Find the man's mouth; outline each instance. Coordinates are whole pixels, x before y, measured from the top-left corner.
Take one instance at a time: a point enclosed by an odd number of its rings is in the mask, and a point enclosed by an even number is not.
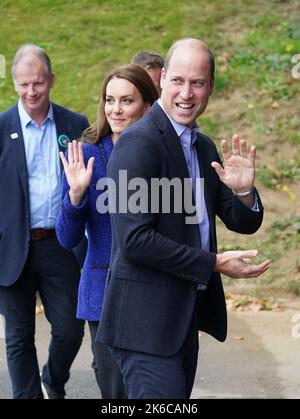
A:
[[[36,103],[38,100],[38,98],[34,98],[36,99],[27,99],[27,102],[30,103]]]
[[[176,103],[176,107],[183,110],[189,110],[193,108],[194,106],[193,104],[187,103]]]

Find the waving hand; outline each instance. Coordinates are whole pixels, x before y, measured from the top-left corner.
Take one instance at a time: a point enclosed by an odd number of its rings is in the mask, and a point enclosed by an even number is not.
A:
[[[69,191],[71,203],[74,205],[79,205],[91,181],[93,170],[94,161],[94,157],[91,157],[88,162],[87,167],[85,167],[82,145],[82,143],[74,140],[73,142],[68,144],[68,162],[63,152],[60,152],[60,156],[64,169],[68,183],[70,187],[70,191]]]
[[[255,161],[256,151],[255,146],[251,147],[248,153],[247,148],[246,141],[235,134],[232,139],[232,153],[228,149],[228,145],[227,140],[222,140],[221,144],[221,148],[223,159],[223,167],[217,162],[212,162],[212,167],[214,168],[222,182],[231,189],[238,194],[250,191],[253,189],[255,176]]]

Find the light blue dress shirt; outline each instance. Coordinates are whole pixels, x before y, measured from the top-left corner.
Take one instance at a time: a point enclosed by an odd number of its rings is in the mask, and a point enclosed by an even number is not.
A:
[[[53,116],[53,110],[51,102],[47,116],[40,127],[26,112],[20,99],[18,107],[24,141],[28,177],[29,195],[31,228],[43,228],[47,229],[54,228],[60,205],[61,197],[61,168],[58,149],[56,128]]]

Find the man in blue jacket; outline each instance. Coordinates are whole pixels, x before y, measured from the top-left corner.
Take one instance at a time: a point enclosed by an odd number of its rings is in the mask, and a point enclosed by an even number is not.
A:
[[[64,398],[65,393],[64,386],[68,379],[71,365],[81,345],[83,334],[83,322],[76,319],[77,292],[80,274],[80,262],[73,252],[68,252],[59,245],[54,229],[61,198],[61,175],[62,170],[58,152],[66,148],[68,141],[79,138],[88,124],[87,118],[50,102],[49,95],[55,81],[49,58],[44,50],[34,45],[28,44],[20,48],[14,57],[12,71],[15,88],[19,96],[19,103],[0,114],[0,311],[5,317],[5,332],[7,360],[14,398],[43,398],[42,387],[48,398]],[[49,348],[49,358],[40,376],[34,341],[35,329],[35,301],[37,290],[39,292],[47,318],[51,325],[51,342]]]
[[[254,233],[260,226],[263,216],[262,204],[254,187],[255,167],[255,146],[247,150],[245,141],[235,134],[230,151],[227,141],[223,140],[221,146],[224,161],[222,166],[214,143],[200,131],[195,119],[204,112],[214,87],[214,57],[207,45],[196,39],[184,39],[175,43],[167,54],[161,81],[162,92],[161,97],[141,120],[124,131],[115,147],[108,165],[108,177],[115,181],[116,195],[113,188],[109,191],[112,226],[112,249],[111,270],[108,276],[106,293],[97,338],[101,342],[110,345],[112,353],[122,372],[129,398],[167,399],[174,398],[188,398],[192,390],[197,363],[198,349],[198,329],[206,331],[221,341],[225,340],[227,331],[226,308],[220,273],[236,278],[260,276],[269,266],[269,260],[257,265],[249,265],[244,259],[257,256],[257,250],[217,253],[215,216],[219,217],[229,229],[246,234]],[[179,205],[183,200],[182,190],[178,186],[178,181],[183,187],[191,184],[198,223],[191,222],[189,211],[185,207],[178,211]],[[152,188],[156,180],[173,181],[175,186],[168,195],[153,193]],[[125,173],[127,180],[127,200],[125,203],[124,182]],[[199,187],[199,178],[204,179],[204,188]],[[138,191],[132,186],[138,182],[142,185]]]

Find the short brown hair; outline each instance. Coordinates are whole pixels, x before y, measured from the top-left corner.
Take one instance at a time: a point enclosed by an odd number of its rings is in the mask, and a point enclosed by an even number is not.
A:
[[[12,66],[12,71],[13,79],[15,79],[15,70],[18,63],[23,56],[27,55],[32,54],[36,56],[44,63],[45,67],[45,71],[48,78],[50,78],[52,73],[52,68],[50,59],[45,50],[41,48],[34,44],[25,44],[19,48],[15,55],[13,59]]]
[[[198,43],[207,52],[210,63],[210,72],[211,80],[215,80],[215,58],[213,53],[211,49],[202,41],[195,38],[184,38],[174,42],[167,53],[165,61],[165,65],[164,67],[166,72],[169,65],[171,59],[174,52],[177,48],[179,46],[183,43],[189,41],[193,42],[193,41]]]
[[[139,52],[132,58],[131,62],[132,64],[136,64],[141,66],[147,70],[151,69],[158,68],[162,69],[164,66],[164,61],[163,57],[159,54],[155,52],[146,50],[144,50]]]

